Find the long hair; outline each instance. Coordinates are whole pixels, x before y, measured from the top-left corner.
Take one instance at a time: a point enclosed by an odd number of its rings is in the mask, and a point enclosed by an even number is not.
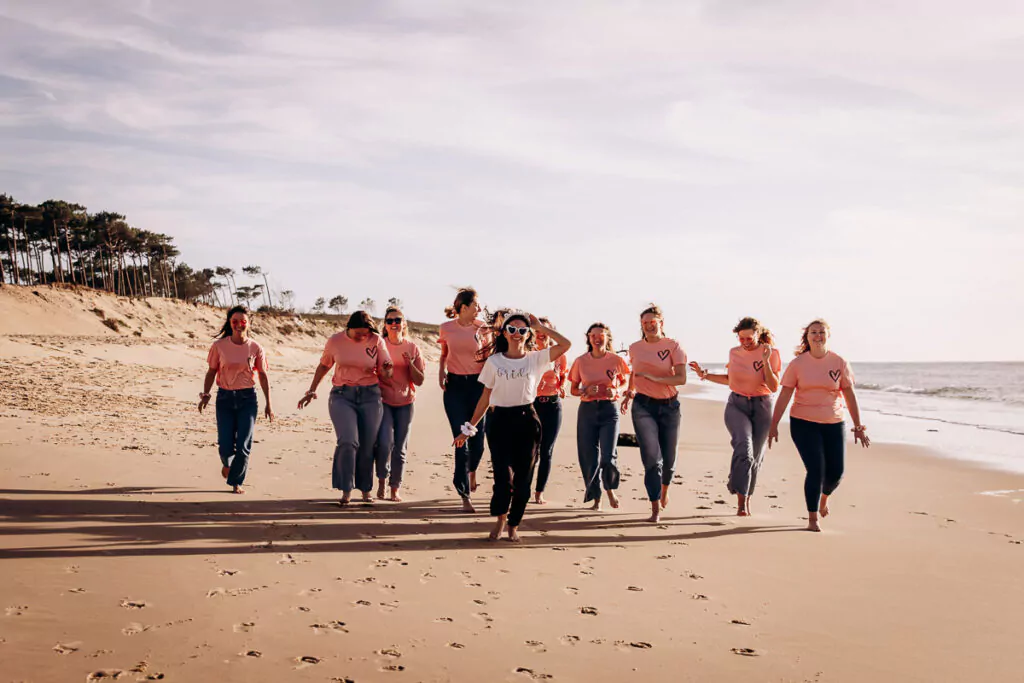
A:
[[[557,329],[553,323],[549,319],[545,317],[541,317],[537,319],[539,322],[553,330]],[[548,344],[550,344],[550,337],[548,340]],[[539,339],[538,342],[539,345]]]
[[[819,324],[823,326],[827,333],[830,333],[830,326],[824,319],[819,318],[812,321],[805,326],[802,331],[801,341],[795,350],[794,355],[798,356],[811,350],[808,338],[808,332],[810,327],[816,324]]]
[[[663,314],[661,309],[657,305],[652,303],[645,309],[641,312],[639,317],[642,321],[643,315],[652,314],[662,323],[661,327],[662,334],[664,334],[663,323]],[[646,339],[646,334],[643,328],[643,324],[641,322],[641,339]]]
[[[509,308],[498,308],[485,320],[495,335],[500,334],[500,329],[503,324],[505,319],[513,310]]]
[[[404,336],[408,336],[408,322],[405,317],[400,308],[393,306],[389,306],[386,310],[384,316],[385,320],[391,313],[399,313],[402,317],[402,332]],[[397,340],[390,340],[388,326],[385,321],[382,326],[382,331],[381,333],[385,340],[389,340],[397,343]]]
[[[530,324],[528,315],[524,313],[515,312],[509,314],[504,320],[502,330],[495,332],[490,343],[482,348],[477,353],[477,360],[482,361],[497,353],[503,353],[507,352],[509,348],[507,339],[504,332],[504,326],[514,320],[520,320],[530,329],[525,340],[525,347],[527,351],[532,351],[535,347],[535,333]]]
[[[351,314],[346,324],[346,330],[355,329],[369,329],[372,333],[380,335],[380,333],[371,316],[366,311],[358,310]]]
[[[472,303],[478,296],[476,290],[471,287],[458,288],[457,293],[452,305],[445,308],[445,314],[447,318],[452,319],[456,318],[463,307]]]
[[[594,349],[590,341],[589,334],[593,329],[602,329],[605,333],[605,346],[604,351],[611,351],[613,348],[613,341],[612,334],[609,327],[602,322],[595,322],[588,327],[585,337],[588,353],[593,353]]]
[[[231,319],[234,314],[239,313],[243,313],[248,317],[250,313],[246,306],[238,305],[228,309],[225,322],[216,338],[221,339],[232,336],[233,333],[231,325]]]
[[[758,320],[752,317],[743,317],[733,329],[733,333],[737,333],[749,330],[753,331],[758,344],[765,344],[770,346],[774,346],[774,337],[770,330],[762,325]]]

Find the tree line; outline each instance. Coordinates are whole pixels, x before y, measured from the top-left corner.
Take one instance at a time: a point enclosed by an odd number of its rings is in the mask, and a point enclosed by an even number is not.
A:
[[[237,285],[234,268],[224,267],[194,269],[180,259],[180,253],[171,236],[131,226],[124,214],[108,211],[91,213],[81,204],[52,199],[36,205],[19,203],[10,195],[0,193],[0,285],[68,284],[85,286],[127,297],[159,296],[224,307],[237,304],[287,312],[295,312],[295,293],[291,290],[279,291],[275,299],[264,269],[256,265],[241,267],[241,273],[258,282],[248,285]],[[341,294],[327,299],[319,296],[310,312],[323,314],[326,308],[340,315],[348,311],[349,299]],[[376,315],[376,301],[368,297],[360,301],[359,308]],[[401,300],[392,296],[387,305],[401,307]]]

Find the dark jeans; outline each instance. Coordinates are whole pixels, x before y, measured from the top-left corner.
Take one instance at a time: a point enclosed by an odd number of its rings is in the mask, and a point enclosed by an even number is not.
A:
[[[540,493],[544,491],[549,477],[552,463],[554,445],[562,422],[562,403],[560,397],[554,397],[555,400],[535,401],[534,406],[542,426],[541,439],[539,450],[539,457],[535,490]]]
[[[351,491],[354,483],[356,488],[365,493],[372,489],[373,479],[373,452],[382,417],[382,403],[379,385],[333,387],[329,400],[329,414],[335,429],[337,441],[332,468],[332,487],[347,493]]]
[[[754,492],[758,473],[763,462],[765,445],[772,418],[772,401],[770,396],[747,397],[734,392],[728,397],[724,415],[725,423],[730,434],[733,451],[728,482],[729,493],[747,496]]]
[[[487,426],[487,439],[492,461],[494,484],[489,513],[493,516],[508,514],[507,524],[514,528],[520,524],[531,494],[531,486],[541,438],[541,422],[532,404],[514,407],[492,407]]]
[[[661,487],[671,483],[675,468],[678,437],[681,418],[679,399],[675,398],[666,400],[653,399],[643,394],[637,394],[632,404],[631,414],[643,464],[645,469],[645,487],[650,501],[661,500]]]
[[[483,386],[478,380],[479,375],[460,375],[448,373],[443,399],[444,407],[454,438],[461,434],[461,426],[471,419],[483,390]],[[469,439],[464,446],[455,449],[455,466],[453,484],[460,496],[465,497],[470,496],[469,473],[476,471],[482,458],[484,447],[484,435],[488,418],[486,415],[477,426],[479,432]]]
[[[409,435],[414,412],[414,405],[394,406],[383,404],[383,411],[374,454],[377,479],[384,479],[390,477],[390,486],[395,489],[401,486],[403,476]]]
[[[844,471],[845,439],[845,423],[824,424],[790,417],[791,437],[807,470],[804,486],[805,501],[809,512],[818,512],[820,505],[821,494],[831,495],[838,487]]]
[[[620,475],[617,465],[617,442],[619,431],[619,411],[614,401],[601,400],[580,402],[578,413],[577,438],[578,457],[585,484],[585,502],[601,499],[602,490],[615,490],[619,487]]]
[[[215,405],[217,425],[219,455],[223,466],[231,468],[226,482],[231,486],[239,486],[244,482],[253,441],[254,427],[258,412],[258,402],[255,388],[235,390],[218,389]]]

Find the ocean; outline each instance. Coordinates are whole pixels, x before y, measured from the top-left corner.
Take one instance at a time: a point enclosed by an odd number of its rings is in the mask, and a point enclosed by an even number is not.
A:
[[[859,363],[851,361],[863,420],[873,440],[924,446],[943,456],[977,463],[992,468],[1024,473],[1024,362],[958,363]],[[706,390],[693,396],[724,401],[728,388],[698,381]],[[712,372],[725,372],[722,366],[711,366]]]

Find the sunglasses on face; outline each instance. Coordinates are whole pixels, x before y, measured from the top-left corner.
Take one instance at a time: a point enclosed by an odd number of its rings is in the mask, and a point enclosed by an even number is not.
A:
[[[521,327],[509,324],[504,329],[510,334],[517,334],[517,333],[521,336],[525,336],[531,328],[527,327]]]
[[[386,318],[385,323],[389,325],[400,324],[403,322],[403,318]]]

